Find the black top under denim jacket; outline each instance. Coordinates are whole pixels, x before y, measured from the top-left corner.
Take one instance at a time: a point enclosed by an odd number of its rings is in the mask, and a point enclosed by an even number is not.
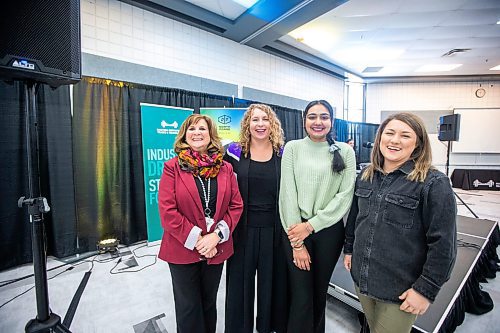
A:
[[[357,178],[353,203],[348,217],[344,254],[352,254],[351,275],[361,293],[379,300],[394,303],[401,303],[398,297],[410,287],[433,302],[442,285],[449,279],[456,257],[456,203],[449,178],[438,170],[430,170],[424,182],[410,181],[406,177],[414,169],[414,161],[408,161],[398,169],[386,175],[379,172],[374,173],[373,182],[361,180],[361,173]]]

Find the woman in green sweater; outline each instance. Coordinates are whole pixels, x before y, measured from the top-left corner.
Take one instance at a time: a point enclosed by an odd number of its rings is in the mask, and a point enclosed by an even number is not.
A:
[[[304,126],[308,136],[305,139],[290,141],[285,147],[282,159],[281,172],[281,185],[279,199],[279,208],[282,225],[287,233],[287,239],[284,243],[289,271],[290,291],[291,300],[288,327],[288,333],[299,332],[325,332],[325,317],[326,295],[330,278],[340,255],[344,240],[344,226],[342,218],[349,210],[351,204],[356,176],[354,150],[345,143],[334,141],[332,132],[334,118],[333,109],[327,101],[319,100],[311,102],[307,105],[303,114]]]

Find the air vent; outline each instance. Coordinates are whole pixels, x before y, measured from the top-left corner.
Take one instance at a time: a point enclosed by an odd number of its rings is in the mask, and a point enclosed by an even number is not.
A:
[[[366,73],[375,73],[380,71],[383,67],[367,67],[361,72]]]
[[[449,57],[454,55],[458,53],[462,53],[472,50],[469,48],[466,48],[462,49],[453,49],[443,54],[441,57]]]

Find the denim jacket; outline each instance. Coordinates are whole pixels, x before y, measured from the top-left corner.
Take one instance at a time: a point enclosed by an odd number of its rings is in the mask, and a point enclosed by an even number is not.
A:
[[[352,254],[351,274],[361,293],[379,300],[394,303],[400,303],[398,296],[411,287],[432,302],[445,282],[449,279],[456,257],[456,202],[448,177],[437,170],[430,170],[424,182],[410,181],[406,177],[414,169],[414,161],[408,161],[398,169],[386,175],[375,171],[372,182],[361,180],[361,173],[357,178],[353,203],[348,217],[344,254]]]

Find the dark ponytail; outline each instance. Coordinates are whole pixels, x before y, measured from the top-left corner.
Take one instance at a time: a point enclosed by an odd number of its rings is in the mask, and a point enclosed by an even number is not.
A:
[[[330,116],[331,122],[331,128],[330,132],[326,136],[327,141],[330,147],[330,151],[333,155],[332,164],[332,171],[339,173],[345,169],[345,163],[340,153],[340,147],[335,143],[334,136],[334,131],[333,127],[335,118],[333,109],[331,105],[325,100],[317,100],[309,103],[306,107],[304,111],[303,116],[304,127],[305,127],[305,123],[308,111],[312,106],[317,105],[321,105],[325,107],[328,111]]]
[[[345,169],[346,167],[342,157],[340,154],[340,149],[336,144],[333,137],[334,136],[333,127],[333,120],[332,123],[332,129],[328,135],[327,136],[327,141],[330,146],[330,153],[332,153],[333,151],[332,168],[333,172],[335,172],[339,173]]]

